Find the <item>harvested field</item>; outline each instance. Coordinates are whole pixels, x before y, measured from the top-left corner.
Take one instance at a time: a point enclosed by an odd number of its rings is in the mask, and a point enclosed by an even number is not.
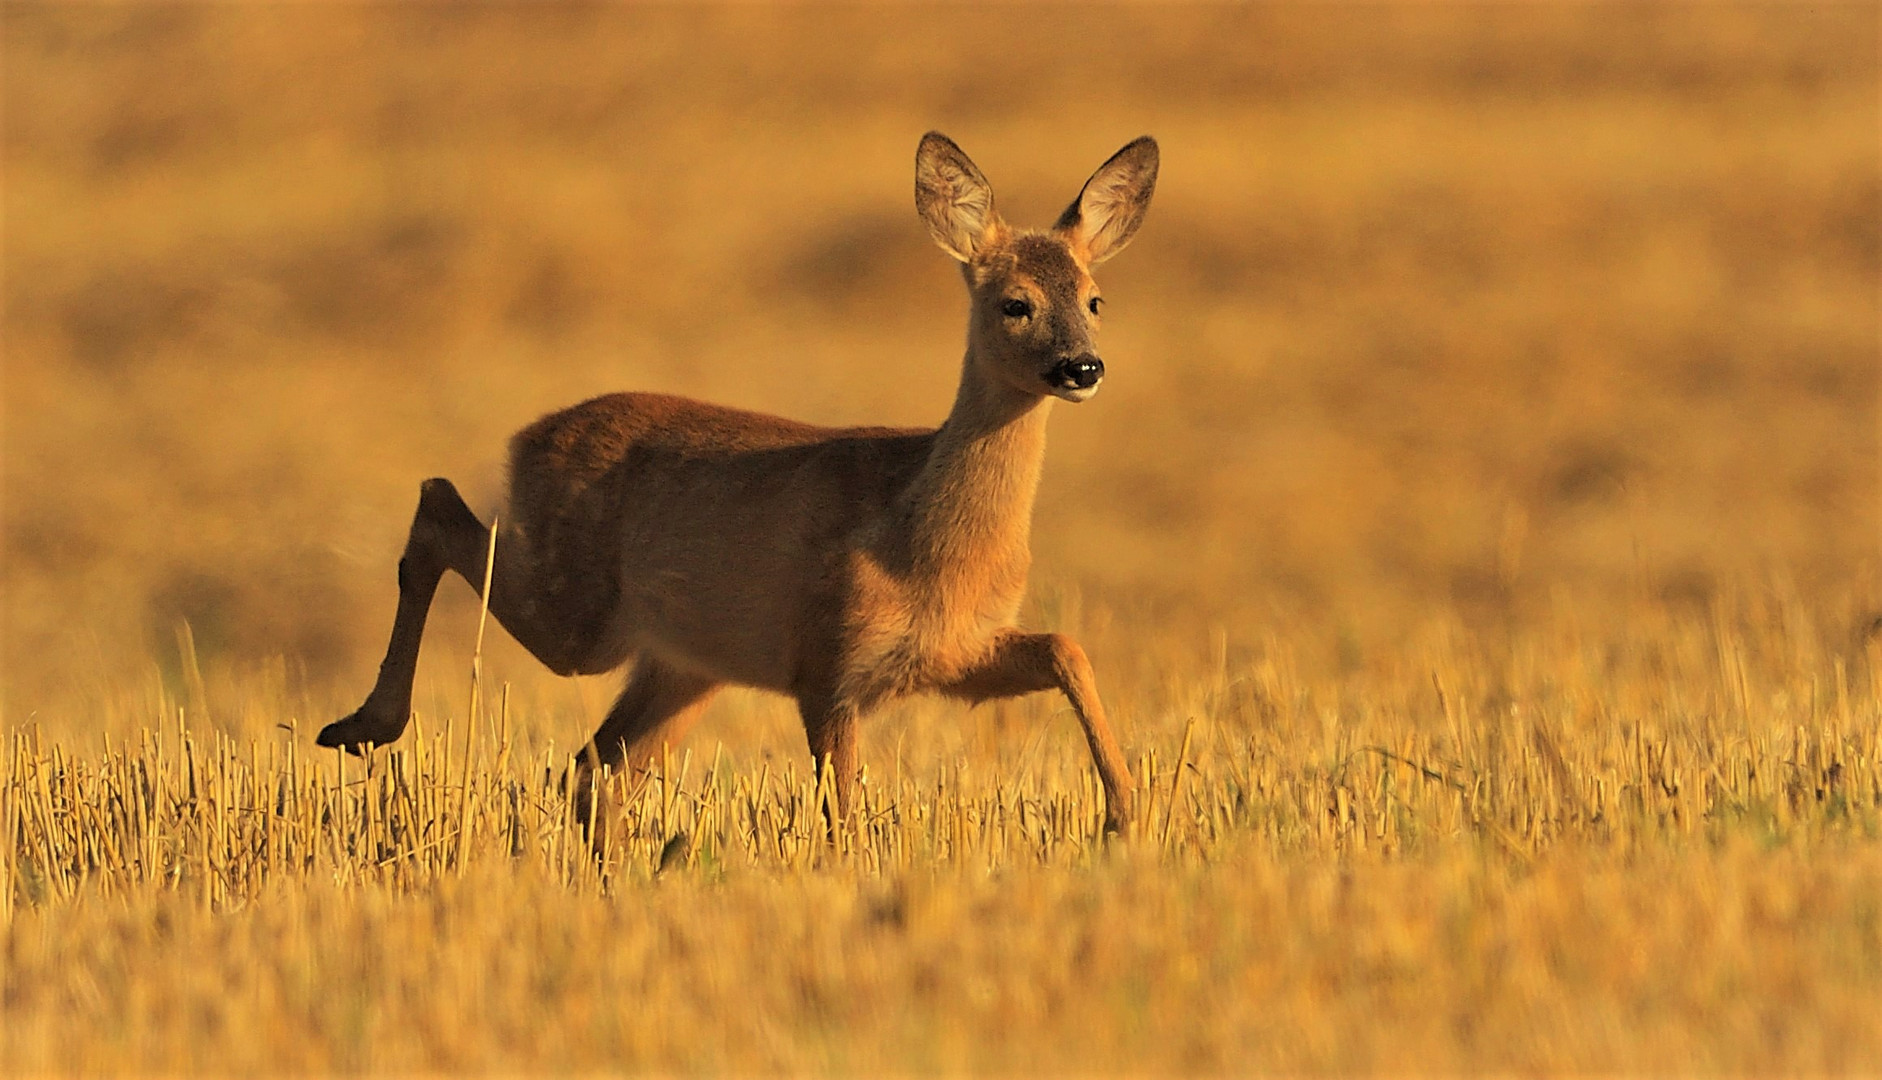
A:
[[[794,8],[7,4],[4,10],[4,573],[0,761],[1,1072],[1872,1072],[1882,1068],[1882,374],[1882,161],[1877,12],[1871,5],[1106,7],[1040,7]],[[608,790],[593,855],[559,778],[618,690],[614,677],[554,678],[493,627],[471,692],[476,596],[453,579],[441,591],[419,673],[415,729],[362,762],[313,747],[314,731],[359,704],[390,625],[398,555],[420,479],[450,475],[485,518],[500,499],[506,435],[547,411],[611,389],[661,390],[828,424],[938,422],[960,375],[961,285],[909,206],[910,156],[925,129],[948,131],[988,173],[1011,219],[1047,223],[1105,154],[1148,130],[1165,154],[1157,198],[1133,247],[1105,268],[1104,394],[1053,413],[1024,624],[1081,640],[1140,784],[1134,834],[1101,840],[1102,800],[1075,720],[1051,694],[977,708],[913,700],[865,723],[863,809],[830,843],[795,708],[762,693],[728,692],[652,776]]]

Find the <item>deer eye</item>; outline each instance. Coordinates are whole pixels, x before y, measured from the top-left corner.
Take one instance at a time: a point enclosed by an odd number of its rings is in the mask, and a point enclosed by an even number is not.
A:
[[[1030,302],[1022,298],[1014,298],[1006,300],[1002,309],[1005,316],[1011,318],[1026,318],[1031,316],[1033,309]]]
[[[1099,314],[1101,303],[1101,297],[1094,296],[1089,299],[1087,306],[1091,314],[1095,316]]]

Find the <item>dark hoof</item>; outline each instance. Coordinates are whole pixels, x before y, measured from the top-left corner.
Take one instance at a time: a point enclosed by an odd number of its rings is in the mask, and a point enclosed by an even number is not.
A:
[[[1105,840],[1126,839],[1130,836],[1133,810],[1129,800],[1119,800],[1108,805],[1102,835]]]
[[[316,736],[316,744],[323,747],[339,747],[354,755],[362,755],[367,748],[396,741],[402,733],[405,726],[403,721],[389,721],[381,717],[369,715],[365,706],[358,711],[326,726]]]
[[[683,869],[692,852],[693,844],[692,838],[687,832],[679,831],[669,838],[660,853],[654,875],[658,876],[674,869]]]

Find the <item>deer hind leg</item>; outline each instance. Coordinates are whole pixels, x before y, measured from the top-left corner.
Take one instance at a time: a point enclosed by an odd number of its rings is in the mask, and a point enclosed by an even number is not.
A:
[[[356,753],[363,747],[395,741],[408,723],[417,657],[428,612],[440,580],[447,570],[455,571],[481,592],[490,532],[473,514],[449,480],[425,480],[398,572],[400,594],[390,638],[375,684],[359,710],[325,727],[316,738],[319,745],[344,747]],[[514,562],[504,563],[501,551],[489,609],[503,627],[549,666],[557,669],[560,658],[546,653],[547,635],[536,625],[526,602],[528,582],[516,580],[525,568]]]
[[[652,655],[642,655],[624,689],[582,754],[587,768],[600,766],[644,769],[660,756],[664,747],[676,743],[694,723],[719,684],[714,679],[679,669]]]
[[[1030,634],[1013,632],[999,639],[989,658],[941,690],[944,694],[976,702],[1056,688],[1066,696],[1081,724],[1106,794],[1106,833],[1121,833],[1128,827],[1132,814],[1133,785],[1126,761],[1108,725],[1087,656],[1078,644],[1062,634]]]
[[[619,698],[573,765],[573,784],[568,788],[578,820],[587,829],[597,801],[605,805],[612,796],[605,789],[596,791],[597,774],[603,767],[636,771],[651,768],[665,748],[677,742],[696,721],[719,684],[712,679],[678,669],[651,655],[642,655]],[[590,837],[600,849],[604,838],[597,832]]]

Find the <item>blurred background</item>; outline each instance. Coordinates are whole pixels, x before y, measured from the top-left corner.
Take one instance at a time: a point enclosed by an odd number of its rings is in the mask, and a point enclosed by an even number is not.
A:
[[[1878,24],[1873,4],[760,7],[460,5],[43,5],[8,2],[4,11],[4,717],[79,724],[121,687],[210,682],[286,695],[304,726],[354,704],[369,684],[396,597],[394,567],[422,478],[452,476],[485,518],[501,496],[505,438],[537,415],[607,390],[664,390],[828,424],[936,424],[957,384],[966,303],[954,263],[932,246],[912,209],[912,151],[925,129],[947,131],[986,171],[1009,220],[1045,225],[1107,154],[1146,131],[1164,147],[1157,201],[1131,249],[1104,268],[1106,392],[1055,414],[1036,527],[1034,625],[1079,626],[1108,681],[1172,655],[1200,663],[1288,641],[1303,666],[1336,674],[1389,657],[1436,617],[1496,635],[1579,610],[1595,622],[1776,597],[1837,642],[1857,633],[1878,598]],[[427,670],[466,650],[476,606],[455,581],[442,590]],[[549,680],[507,644],[492,660],[504,679]],[[582,711],[604,708],[612,683],[583,692]]]

